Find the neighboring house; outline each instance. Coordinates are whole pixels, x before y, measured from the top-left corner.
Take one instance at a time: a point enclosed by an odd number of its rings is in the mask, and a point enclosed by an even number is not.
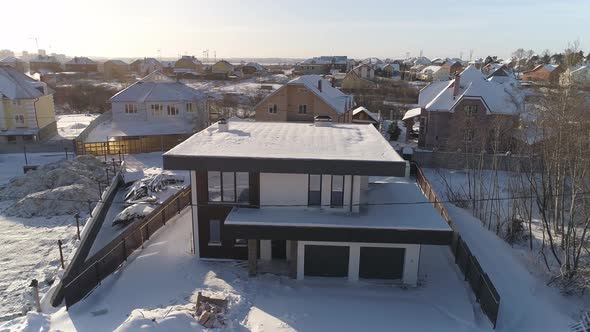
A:
[[[183,56],[175,62],[174,67],[174,74],[184,77],[201,75],[203,72],[203,67],[202,62],[197,59],[196,57],[192,56]]]
[[[170,78],[158,71],[156,71],[147,76],[111,97],[108,101],[112,106],[113,122],[120,128],[127,128],[129,132],[134,132],[129,136],[137,136],[140,131],[143,136],[155,135],[192,133],[203,128],[207,117],[205,113],[205,96],[198,91],[184,84]]]
[[[174,72],[175,68],[175,65],[176,61],[160,61],[162,68],[159,70],[163,73],[168,76],[172,76],[176,73]]]
[[[472,66],[468,66],[460,75],[456,75],[454,79],[449,81],[435,81],[421,90],[419,97],[420,112],[414,113],[413,117],[419,117],[420,128],[419,141],[419,147],[426,148],[438,148],[454,150],[458,149],[474,151],[483,150],[508,151],[511,147],[514,130],[517,125],[523,105],[523,94],[518,83],[515,79],[498,82],[489,81],[481,71]]]
[[[379,129],[381,121],[381,116],[370,111],[364,107],[361,106],[353,110],[352,113],[353,114],[352,121],[354,123],[368,123],[372,124],[378,129]]]
[[[575,68],[569,68],[561,75],[560,80],[560,84],[564,85],[567,84],[574,84],[584,86],[590,86],[590,65],[585,65]]]
[[[546,83],[559,83],[559,76],[565,71],[564,66],[557,66],[549,64],[538,65],[531,70],[522,72],[522,81],[526,81]]]
[[[425,81],[440,81],[449,79],[449,68],[441,66],[430,65],[422,69],[418,75],[418,79]]]
[[[331,82],[317,75],[305,75],[290,81],[265,98],[254,107],[255,111],[255,117],[257,121],[304,121],[311,122],[317,116],[330,116],[334,122],[351,122],[351,116],[349,110],[351,110],[353,103],[352,96],[347,95],[332,85]]]
[[[19,143],[45,140],[51,138],[57,134],[57,129],[53,96],[54,91],[49,88],[46,83],[36,81],[13,67],[4,65],[0,65],[0,143]]]
[[[453,60],[449,60],[442,64],[442,67],[448,69],[449,73],[449,75],[454,75],[461,72],[463,70],[463,66],[461,62],[459,61]]]
[[[0,65],[5,65],[10,66],[16,69],[21,72],[26,72],[26,63],[23,61],[14,57],[7,57],[0,60]]]
[[[367,80],[373,80],[375,77],[375,70],[372,65],[366,64],[360,64],[352,69],[352,72],[354,72],[361,78]]]
[[[221,74],[226,76],[226,77],[230,76],[234,74],[235,68],[232,64],[225,60],[221,60],[217,62],[211,67],[212,74]]]
[[[383,77],[387,77],[390,78],[400,76],[400,65],[396,63],[387,63],[383,64],[378,64],[376,67],[375,75]]]
[[[105,78],[107,79],[122,78],[129,74],[129,65],[121,60],[109,60],[103,63],[103,70]]]
[[[65,71],[70,72],[85,72],[83,73],[98,72],[98,66],[96,62],[86,57],[75,57],[69,61],[65,63]]]
[[[30,60],[29,61],[29,69],[31,73],[39,73],[41,74],[51,72],[62,72],[62,66],[60,62],[56,58],[52,56],[46,56],[40,55]]]
[[[313,123],[280,123],[241,121],[227,121],[223,119],[191,137],[163,155],[164,169],[190,171],[192,200],[192,251],[199,259],[227,259],[248,260],[249,276],[261,272],[282,273],[299,280],[311,277],[328,277],[345,278],[353,282],[366,279],[417,286],[421,245],[449,246],[452,236],[451,229],[424,196],[414,181],[405,177],[407,164],[373,126],[364,124],[338,124],[320,121]],[[384,204],[385,202],[423,202],[427,204]],[[372,176],[383,176],[382,180],[375,180]]]
[[[379,86],[375,82],[365,79],[361,78],[359,74],[354,71],[350,71],[352,72],[347,73],[342,81],[341,87],[346,90],[365,89],[373,89]]]
[[[261,65],[257,63],[253,62],[250,62],[242,66],[242,73],[246,75],[258,75],[262,74],[266,72],[266,69]]]
[[[130,65],[130,70],[135,73],[141,75],[145,76],[155,71],[158,71],[162,69],[162,64],[157,59],[153,58],[143,58],[145,59],[140,59],[133,61]]]
[[[347,56],[321,56],[308,59],[296,65],[293,72],[299,73],[304,75],[323,74],[329,74],[333,70],[337,70],[343,73],[349,72],[351,65],[351,60],[348,59]]]

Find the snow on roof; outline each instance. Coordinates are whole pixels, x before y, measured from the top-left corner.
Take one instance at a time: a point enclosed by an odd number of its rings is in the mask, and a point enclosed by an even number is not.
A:
[[[369,110],[362,106],[357,108],[352,111],[353,115],[355,115],[361,112],[363,112],[367,114],[370,118],[377,122],[381,121],[380,120],[380,116],[379,115],[369,111]]]
[[[8,57],[1,59],[0,62],[5,63],[13,63],[22,62],[22,61],[14,57]]]
[[[74,57],[74,58],[67,62],[65,63],[68,64],[94,64],[96,63],[92,60],[86,57]]]
[[[330,106],[338,113],[345,113],[352,103],[352,96],[347,95],[338,89],[332,86],[330,81],[325,79],[318,75],[304,75],[292,80],[287,83],[289,85],[303,85],[319,97]],[[318,81],[321,81],[322,91],[318,90]]]
[[[404,115],[402,119],[403,120],[409,119],[420,115],[421,113],[421,108],[415,108],[407,111]]]
[[[158,135],[181,134],[189,134],[194,132],[194,128],[192,123],[180,121],[163,121],[159,122],[145,121],[120,121],[116,122],[112,121],[107,121],[100,124],[92,130],[84,142],[103,142],[116,136],[137,136]]]
[[[339,64],[343,64],[343,65],[348,63],[348,59],[347,56],[319,56],[321,57],[316,57],[304,60],[303,63],[306,64],[316,64],[320,65]]]
[[[446,222],[428,201],[415,182],[408,178],[385,178],[377,183],[370,183],[367,195],[367,202],[375,205],[361,205],[359,213],[354,213],[332,209],[323,209],[304,207],[262,207],[258,209],[238,208],[233,209],[226,219],[225,224],[230,225],[249,225],[309,227],[352,228],[447,231],[451,230]],[[421,204],[402,204],[418,202]],[[383,204],[392,202],[401,204]]]
[[[435,65],[431,65],[426,67],[420,72],[425,73],[429,72],[435,73],[442,69],[442,66]]]
[[[578,73],[582,73],[582,72],[590,70],[590,65],[584,65],[576,69],[571,71],[571,74]]]
[[[446,86],[438,85],[431,89],[427,90],[427,96],[418,99],[420,104],[426,103],[425,107],[427,111],[448,111],[452,112],[456,104],[463,99],[481,98],[487,106],[489,112],[503,114],[514,114],[519,112],[523,97],[517,82],[513,80],[502,82],[488,81],[481,71],[470,65],[460,75],[460,88],[457,96],[453,96],[454,85],[457,79],[446,82]]]
[[[155,71],[146,77],[123,90],[119,92],[109,99],[109,102],[136,102],[140,103],[149,102],[176,101],[184,101],[199,100],[205,97],[202,93],[180,82],[175,81],[158,71]]]
[[[36,62],[53,63],[59,63],[55,57],[51,56],[39,56],[28,61],[31,62]]]
[[[11,67],[4,65],[6,66],[0,66],[0,95],[4,95],[9,99],[35,99],[46,94],[37,87],[43,87],[45,91],[47,91],[45,83],[36,81],[30,77]]]
[[[261,65],[255,62],[250,62],[246,64],[245,63],[244,67],[251,67],[255,68],[256,71],[260,72],[265,71],[265,68]]]
[[[115,65],[126,66],[127,64],[127,63],[121,60],[116,59],[112,60],[109,60],[104,63],[108,62],[111,63]]]
[[[371,124],[347,124],[335,123],[328,126],[317,126],[312,123],[235,121],[229,120],[229,131],[218,131],[218,125],[214,124],[191,137],[165,154],[175,156],[225,157],[275,159],[341,160],[358,161],[403,162],[403,160]]]
[[[445,88],[450,84],[449,81],[433,81],[425,87],[420,91],[419,98],[418,102],[419,106],[424,107],[430,102],[439,94],[441,90]]]

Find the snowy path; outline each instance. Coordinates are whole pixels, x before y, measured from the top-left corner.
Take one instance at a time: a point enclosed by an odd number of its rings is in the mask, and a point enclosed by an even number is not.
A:
[[[457,226],[462,237],[466,242],[494,284],[501,297],[501,303],[497,331],[566,331],[572,322],[572,305],[554,289],[546,286],[545,281],[535,278],[518,259],[509,245],[493,233],[482,227],[481,221],[465,210],[450,204],[446,204],[451,217]]]
[[[188,301],[194,301],[198,291],[204,291],[206,295],[228,297],[230,305],[227,321],[228,330],[279,331],[389,331],[393,330],[414,331],[491,331],[490,326],[473,305],[465,283],[460,279],[449,252],[443,247],[427,246],[423,248],[421,259],[425,267],[420,272],[425,279],[425,286],[412,289],[362,283],[354,285],[332,279],[317,279],[300,282],[286,278],[267,275],[249,278],[243,263],[198,261],[190,253],[190,211],[168,224],[148,242],[146,249],[134,255],[122,269],[108,278],[87,298],[66,311],[62,308],[51,316],[51,329],[72,331],[134,331],[169,331],[200,330],[194,319],[186,314]],[[39,324],[47,322],[40,318]]]

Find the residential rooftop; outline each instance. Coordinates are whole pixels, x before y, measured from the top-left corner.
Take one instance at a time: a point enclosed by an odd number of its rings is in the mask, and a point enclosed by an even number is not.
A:
[[[249,170],[262,172],[305,173],[376,175],[392,175],[403,176],[405,169],[405,162],[393,149],[375,128],[368,124],[342,124],[330,123],[321,125],[312,123],[239,121],[228,121],[228,130],[220,129],[219,124],[214,124],[198,133],[164,154],[164,166],[170,169],[187,169],[202,170],[209,169],[245,171]]]
[[[49,89],[44,82],[39,82],[15,69],[7,65],[0,65],[0,98],[5,97],[12,100],[17,99],[31,99],[38,98],[44,95],[53,93],[53,90]]]
[[[166,76],[159,71],[155,71],[141,80],[121,91],[109,99],[109,102],[135,102],[139,103],[152,102],[181,101],[188,101],[199,100],[203,98],[202,93],[182,83],[172,79]]]
[[[304,75],[292,80],[287,83],[289,85],[303,85],[319,97],[337,112],[341,114],[346,112],[352,104],[352,97],[344,93],[340,90],[332,86],[331,82],[318,75]],[[321,92],[318,85],[321,80]]]

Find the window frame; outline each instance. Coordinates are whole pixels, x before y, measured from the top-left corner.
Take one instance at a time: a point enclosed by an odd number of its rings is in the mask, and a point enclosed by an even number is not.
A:
[[[323,175],[321,174],[308,174],[308,191],[307,189],[308,195],[308,206],[317,206],[321,207],[322,205],[322,191],[323,179]],[[311,177],[314,176],[319,176],[319,193],[320,195],[319,204],[311,204],[311,195],[310,195],[312,191],[311,188]]]
[[[187,103],[186,104],[186,112],[189,113],[193,113],[194,111],[193,103],[191,102]]]
[[[271,114],[277,114],[277,104],[269,104],[268,111]]]
[[[335,208],[343,208],[344,206],[345,185],[345,175],[331,175],[330,194],[330,207]],[[334,197],[333,193],[335,192],[334,189],[334,176],[338,176],[342,177],[342,192],[341,205],[339,204],[334,204]]]
[[[137,104],[135,103],[125,103],[125,114],[137,114],[138,110]]]
[[[179,110],[178,106],[172,105],[167,105],[166,110],[167,108],[167,115],[170,116],[178,116],[179,114]]]
[[[222,233],[221,229],[222,227],[222,223],[220,219],[209,219],[209,225],[208,223],[209,228],[208,241],[208,246],[222,246]],[[213,233],[212,231],[213,229],[212,225],[216,222],[217,224],[217,229],[218,241],[212,241],[212,237]]]
[[[307,114],[307,104],[299,104],[298,110],[298,114]]]
[[[25,118],[23,114],[15,114],[14,116],[15,126],[21,125],[24,126],[25,124]]]
[[[250,205],[250,180],[248,172],[233,172],[211,171],[207,171],[207,200],[209,204],[231,204]],[[219,173],[219,200],[211,200],[211,195],[209,173]],[[240,196],[241,192],[238,192],[238,173],[242,173],[245,174],[247,181],[247,187],[248,195],[247,200],[240,200]],[[225,198],[224,192],[226,188],[224,188],[224,174],[232,174],[233,186],[230,190],[233,191],[233,200],[229,200]]]
[[[475,117],[477,114],[479,110],[479,106],[474,104],[468,104],[470,105],[465,105],[463,109],[466,116],[469,117]]]

